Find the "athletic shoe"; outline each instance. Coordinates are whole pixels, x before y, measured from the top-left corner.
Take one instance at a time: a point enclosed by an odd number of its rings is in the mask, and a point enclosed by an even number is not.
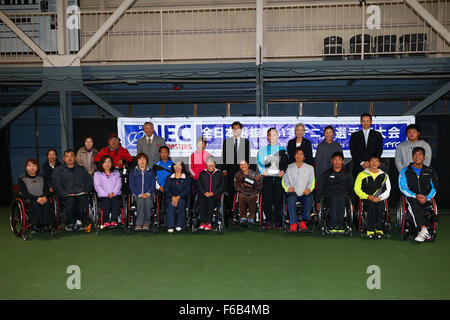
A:
[[[239,220],[240,224],[242,224],[247,222],[247,219],[245,218],[240,218],[240,222]]]
[[[301,221],[299,225],[300,230],[303,231],[307,231],[308,229],[305,222],[303,221]]]
[[[142,231],[143,227],[142,225],[136,225],[135,230],[136,231]]]
[[[72,225],[67,225],[66,224],[65,229],[67,232],[71,232],[74,231],[74,226]]]
[[[295,224],[291,224],[290,227],[290,232],[296,232],[297,230],[297,223],[293,223]]]
[[[174,229],[168,229],[168,233],[173,233],[174,231]]]
[[[372,231],[368,231],[367,230],[366,235],[369,239],[373,239],[373,238],[375,234],[376,233]]]
[[[381,230],[375,230],[376,235],[378,239],[380,239],[384,236],[384,232]]]
[[[107,222],[103,224],[103,227],[106,228],[111,226],[112,225],[108,222]]]
[[[423,241],[431,239],[432,238],[428,232],[427,228],[422,228],[421,230],[415,239],[415,241],[421,242],[425,242]]]
[[[275,230],[280,230],[281,228],[281,227],[280,223],[275,223],[273,227]]]
[[[143,231],[147,231],[150,230],[150,225],[148,224],[144,224],[142,228]]]
[[[270,223],[266,221],[266,222],[263,223],[263,228],[265,229],[269,229],[270,227]]]
[[[253,225],[254,223],[254,219],[250,219],[249,218],[248,223]]]
[[[205,230],[205,226],[207,226],[205,224],[201,224],[199,228],[199,230]]]
[[[117,227],[118,223],[114,221],[113,222],[112,221],[110,225],[112,226],[110,227]]]
[[[176,227],[176,231],[179,232],[183,229],[180,227]]]
[[[209,223],[205,225],[205,229],[206,231],[210,231],[212,229],[211,224],[212,223]]]

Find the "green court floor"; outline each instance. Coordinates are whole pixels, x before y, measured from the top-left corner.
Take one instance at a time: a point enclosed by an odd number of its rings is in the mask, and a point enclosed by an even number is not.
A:
[[[0,299],[348,299],[450,299],[450,216],[441,216],[436,243],[416,244],[409,240],[401,241],[397,230],[393,230],[390,240],[367,240],[355,235],[351,238],[339,236],[323,237],[319,234],[287,234],[283,231],[229,230],[223,235],[215,233],[182,233],[171,235],[164,233],[135,233],[128,236],[119,230],[109,231],[98,237],[95,233],[63,233],[53,237],[45,234],[37,234],[30,242],[15,238],[9,228],[9,208],[0,208],[0,273]],[[67,290],[66,282],[69,276],[66,272],[69,265],[78,265],[81,270],[81,290]],[[367,285],[367,268],[372,265],[379,265],[381,273],[381,289],[368,290]]]

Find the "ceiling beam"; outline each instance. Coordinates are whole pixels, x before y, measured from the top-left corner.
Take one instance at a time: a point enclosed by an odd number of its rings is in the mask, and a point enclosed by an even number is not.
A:
[[[413,108],[404,114],[406,115],[415,115],[417,114],[432,104],[450,91],[450,81],[444,85],[429,96],[423,100],[417,105]]]

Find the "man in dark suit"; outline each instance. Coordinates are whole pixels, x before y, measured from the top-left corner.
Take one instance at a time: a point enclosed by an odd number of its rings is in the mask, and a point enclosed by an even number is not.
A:
[[[231,211],[233,203],[234,193],[234,176],[240,169],[239,164],[241,160],[245,160],[250,164],[250,145],[249,140],[241,137],[242,130],[243,126],[240,122],[236,121],[232,123],[233,136],[223,140],[221,169],[226,181],[226,192],[228,193],[228,197],[226,201],[228,209]]]
[[[356,180],[358,173],[369,167],[369,158],[373,155],[381,158],[383,151],[383,138],[380,132],[371,129],[372,117],[369,113],[363,113],[360,118],[362,130],[355,132],[351,135],[349,146],[353,162],[353,175]]]

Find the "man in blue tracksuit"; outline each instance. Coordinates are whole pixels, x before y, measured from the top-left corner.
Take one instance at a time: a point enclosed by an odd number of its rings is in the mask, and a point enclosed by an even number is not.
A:
[[[425,149],[421,147],[415,147],[412,151],[413,162],[401,170],[399,178],[399,188],[406,198],[409,209],[416,228],[420,228],[420,231],[415,239],[417,242],[422,242],[431,238],[427,228],[426,218],[424,208],[429,201],[431,201],[436,194],[437,184],[437,177],[434,171],[429,167],[423,164],[425,157]]]

